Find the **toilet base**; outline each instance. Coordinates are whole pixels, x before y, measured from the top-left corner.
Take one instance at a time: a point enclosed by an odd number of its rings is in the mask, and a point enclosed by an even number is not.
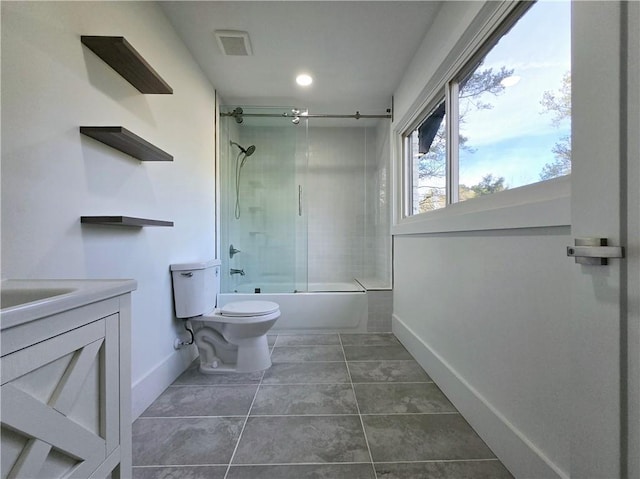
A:
[[[233,344],[226,340],[220,332],[206,326],[197,330],[195,334],[195,342],[200,354],[200,372],[204,374],[216,374],[233,372],[238,373],[248,373],[261,371],[269,368],[272,364],[266,334],[260,336],[235,340]]]

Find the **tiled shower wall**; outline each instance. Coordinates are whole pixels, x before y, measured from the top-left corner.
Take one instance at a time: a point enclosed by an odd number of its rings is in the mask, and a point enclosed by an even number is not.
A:
[[[308,216],[308,270],[310,283],[345,282],[352,281],[354,277],[362,276],[365,271],[365,177],[367,153],[373,153],[374,130],[363,128],[337,128],[318,127],[309,129],[309,149],[308,172],[306,185]]]
[[[390,164],[390,130],[388,122],[382,120],[376,129],[375,155],[368,157],[367,166],[367,195],[366,208],[368,249],[370,248],[369,257],[374,259],[374,266],[373,271],[368,271],[366,280],[370,288],[392,288],[391,253],[391,205]]]
[[[344,127],[336,128],[318,127],[309,129],[309,158],[306,184],[308,216],[308,266],[309,282],[343,282],[357,278],[367,287],[390,288],[390,216],[388,188],[388,169],[389,157],[388,124],[381,121],[382,127]]]

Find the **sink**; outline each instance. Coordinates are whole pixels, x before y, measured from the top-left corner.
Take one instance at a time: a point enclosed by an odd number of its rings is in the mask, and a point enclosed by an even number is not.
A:
[[[38,279],[34,280],[22,279],[3,279],[0,283],[0,330],[4,333],[8,330],[26,323],[106,299],[115,297],[136,290],[137,283],[133,280],[99,279]]]
[[[37,288],[2,289],[0,292],[0,301],[1,309],[10,308],[16,306],[41,300],[73,292],[76,289],[70,288]]]

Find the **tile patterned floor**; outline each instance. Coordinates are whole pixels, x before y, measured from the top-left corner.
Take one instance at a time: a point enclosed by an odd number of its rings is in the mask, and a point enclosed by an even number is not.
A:
[[[199,374],[195,363],[152,404],[133,425],[133,443],[134,479],[415,479],[507,479],[512,477],[486,445],[392,334],[270,335],[273,366],[263,373],[210,375]]]

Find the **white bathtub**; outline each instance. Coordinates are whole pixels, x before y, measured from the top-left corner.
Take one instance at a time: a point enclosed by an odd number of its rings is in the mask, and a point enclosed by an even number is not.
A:
[[[366,291],[356,282],[351,283],[312,283],[308,285],[309,292],[294,292],[284,293],[267,291],[282,291],[283,285],[267,285],[248,284],[237,287],[238,293],[221,293],[218,297],[218,306],[222,306],[228,302],[260,299],[277,302],[280,306],[281,315],[272,330],[276,332],[287,332],[291,333],[308,332],[367,332],[368,304]],[[256,288],[260,288],[261,293],[252,293]]]

